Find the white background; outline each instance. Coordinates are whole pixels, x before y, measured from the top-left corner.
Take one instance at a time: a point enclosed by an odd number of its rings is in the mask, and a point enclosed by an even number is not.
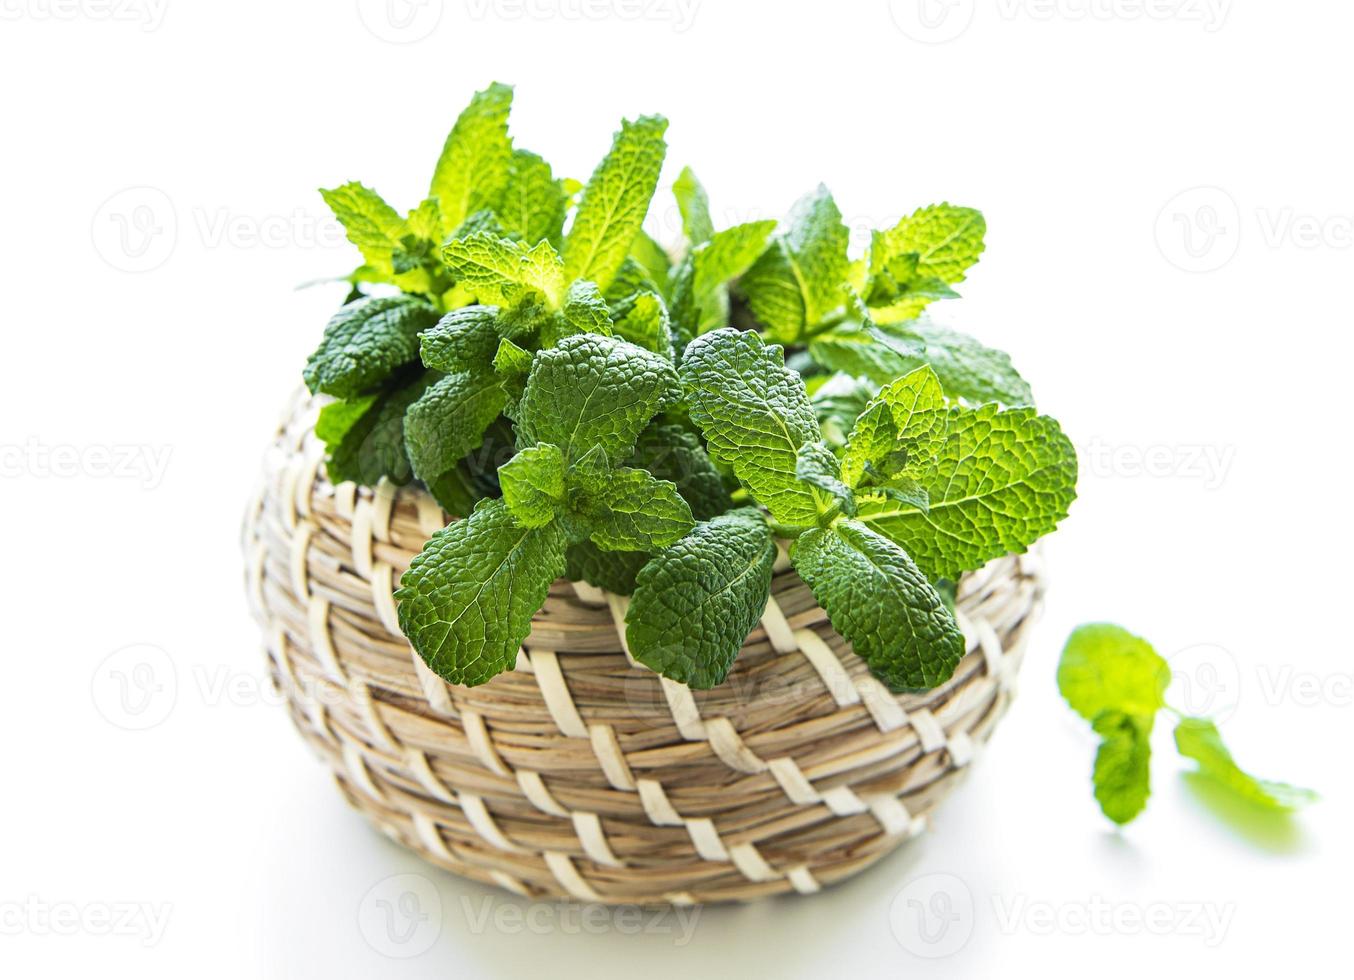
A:
[[[1333,2],[1034,0],[919,4],[594,0],[426,0],[401,30],[378,2],[0,0],[3,155],[0,263],[6,281],[2,400],[5,656],[0,688],[4,770],[0,876],[0,969],[8,976],[663,976],[1084,975],[1330,973],[1348,956],[1351,733],[1349,373],[1353,198],[1348,104],[1354,8]],[[935,831],[855,880],[817,897],[703,910],[689,935],[676,923],[538,907],[425,868],[349,812],[265,688],[259,638],[243,601],[237,528],[273,423],[342,288],[293,286],[352,266],[314,189],[362,178],[403,209],[418,203],[447,128],[471,93],[493,79],[517,83],[514,135],[566,174],[586,177],[621,116],[659,110],[671,117],[669,165],[650,226],[670,236],[675,213],[665,187],[686,162],[705,180],[719,225],[782,212],[820,179],[831,186],[857,234],[942,198],[984,209],[990,228],[984,260],[936,317],[1007,350],[1083,451],[1081,499],[1047,550],[1056,581],[1012,711],[966,784],[936,813]],[[1062,640],[1077,622],[1120,620],[1175,658],[1177,703],[1209,702],[1240,760],[1257,772],[1321,789],[1325,800],[1292,822],[1256,817],[1191,784],[1161,731],[1149,811],[1121,834],[1100,818],[1089,793],[1092,737],[1056,696],[1053,674]],[[374,902],[413,889],[429,914],[409,944],[390,944],[372,924]],[[121,715],[111,684],[139,661],[157,686],[149,714]],[[924,942],[909,898],[952,916],[940,942]]]

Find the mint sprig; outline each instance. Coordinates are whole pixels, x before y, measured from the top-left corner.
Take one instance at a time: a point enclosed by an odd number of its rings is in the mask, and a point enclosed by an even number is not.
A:
[[[1215,723],[1205,718],[1185,716],[1168,705],[1164,697],[1171,678],[1167,662],[1144,640],[1113,624],[1082,625],[1071,634],[1063,651],[1057,674],[1059,690],[1072,708],[1090,723],[1101,739],[1093,767],[1093,791],[1103,813],[1118,825],[1130,823],[1146,807],[1150,794],[1151,735],[1158,715],[1164,710],[1175,717],[1174,743],[1181,755],[1198,763],[1197,772],[1241,797],[1269,810],[1288,812],[1306,805],[1318,798],[1312,791],[1257,778],[1240,769],[1223,743]]]
[[[896,691],[929,688],[948,679],[966,648],[953,614],[954,579],[1003,553],[1024,550],[1064,518],[1075,491],[1076,461],[1056,422],[1033,411],[1028,389],[1003,355],[921,319],[899,320],[899,311],[949,297],[983,249],[984,224],[977,211],[943,205],[922,209],[874,237],[868,254],[852,258],[840,209],[824,186],[802,199],[780,233],[771,219],[717,227],[706,190],[688,167],[673,184],[685,239],[670,252],[642,227],[665,161],[667,120],[655,115],[624,122],[585,186],[557,175],[542,157],[514,145],[508,126],[512,89],[495,83],[476,95],[451,128],[424,201],[403,215],[367,186],[352,182],[324,192],[363,262],[348,278],[357,294],[335,316],[304,372],[312,391],[337,399],[323,407],[317,425],[334,481],[421,483],[458,519],[433,537],[406,573],[397,594],[401,627],[429,667],[451,682],[475,685],[510,667],[553,578],[562,574],[632,598],[625,628],[636,660],[695,688],[721,683],[766,605],[777,536],[791,541],[791,559],[835,626],[881,679]]]

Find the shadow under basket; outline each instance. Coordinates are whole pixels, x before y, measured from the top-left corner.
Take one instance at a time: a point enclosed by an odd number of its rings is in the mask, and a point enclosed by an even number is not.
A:
[[[264,631],[272,675],[299,730],[333,772],[346,799],[386,834],[442,868],[528,896],[612,903],[684,903],[743,900],[785,892],[811,893],[860,871],[924,829],[928,815],[968,766],[1006,708],[1028,634],[1042,605],[1044,577],[1037,555],[1005,556],[960,581],[956,610],[969,650],[950,681],[928,693],[894,696],[850,650],[781,553],[766,610],[722,686],[694,692],[630,661],[622,640],[627,599],[581,584],[556,581],[513,670],[475,688],[448,685],[426,669],[399,630],[393,594],[402,571],[448,517],[429,495],[413,488],[332,486],[324,475],[323,448],[313,433],[317,404],[298,399],[267,456],[263,489],[246,516],[247,593]]]

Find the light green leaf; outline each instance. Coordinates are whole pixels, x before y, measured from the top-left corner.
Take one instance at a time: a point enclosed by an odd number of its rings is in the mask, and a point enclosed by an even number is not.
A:
[[[796,474],[799,479],[822,493],[822,501],[819,505],[820,512],[825,512],[835,505],[848,516],[854,516],[856,508],[852,490],[841,481],[840,466],[836,457],[824,442],[807,443],[799,448],[797,456]]]
[[[769,220],[742,224],[717,232],[707,241],[695,247],[679,269],[673,288],[673,305],[679,317],[679,332],[686,340],[729,324],[729,306],[728,283],[746,272],[762,253],[776,222]]]
[[[827,188],[820,185],[817,190],[799,201],[792,212],[788,230],[776,239],[741,279],[740,286],[753,314],[773,339],[788,343],[800,340],[807,330],[819,324],[846,301],[845,288],[849,266],[847,253],[849,232]]]
[[[685,167],[672,187],[682,217],[683,231],[689,243],[693,247],[709,240],[714,233],[714,229],[710,213],[707,193],[691,169]]]
[[[838,448],[844,447],[849,433],[878,391],[878,387],[870,381],[842,372],[837,372],[830,376],[817,376],[818,385],[811,390],[811,401],[825,440],[831,445]]]
[[[396,369],[417,359],[419,351],[418,334],[436,323],[438,313],[430,304],[410,296],[360,299],[343,307],[329,320],[320,345],[308,360],[303,375],[309,390],[349,398],[368,391],[385,381]]]
[[[494,356],[499,342],[498,307],[472,305],[451,311],[420,335],[420,355],[424,366],[444,372],[482,370]]]
[[[428,483],[451,469],[468,453],[480,445],[489,426],[503,410],[508,397],[494,374],[483,371],[457,371],[445,375],[431,385],[409,409],[405,421],[405,441],[415,474]]]
[[[690,415],[704,433],[711,458],[731,469],[741,484],[783,524],[805,527],[814,523],[818,514],[812,491],[795,475],[799,447],[819,439],[818,425],[800,376],[784,366],[782,350],[778,345],[767,345],[754,333],[725,328],[697,338],[687,347],[681,365],[681,379],[689,401]]]
[[[565,492],[563,455],[558,447],[548,444],[539,444],[520,451],[498,470],[503,499],[513,517],[524,527],[540,527],[552,521]]]
[[[929,513],[900,503],[861,508],[859,518],[903,547],[931,578],[955,578],[1007,553],[1021,553],[1041,537],[1057,528],[1075,497],[1077,461],[1073,447],[1056,422],[1028,407],[1002,411],[991,404],[975,409],[951,409],[945,442],[932,465],[913,475],[929,495]]]
[[[614,307],[626,301],[632,296],[638,293],[648,292],[666,295],[666,287],[661,287],[640,262],[631,256],[627,256],[610,284],[604,292],[605,297]]]
[[[1106,817],[1120,825],[1130,822],[1145,808],[1150,792],[1150,738],[1153,716],[1137,716],[1119,711],[1107,711],[1096,717],[1092,727],[1103,739],[1096,754],[1093,771],[1094,795]]]
[[[653,291],[642,291],[617,304],[612,311],[614,319],[614,332],[619,336],[639,346],[668,358],[673,357],[672,334],[668,312],[660,296]]]
[[[1214,723],[1208,719],[1187,717],[1179,721],[1173,735],[1178,751],[1184,756],[1199,763],[1198,771],[1219,783],[1243,798],[1268,809],[1283,811],[1293,811],[1316,801],[1319,796],[1313,791],[1284,783],[1255,778],[1240,768],[1223,742]]]
[[[629,461],[631,465],[648,471],[658,479],[672,482],[689,505],[696,520],[706,520],[723,513],[731,507],[731,499],[722,477],[710,459],[696,434],[675,425],[653,424],[640,435],[634,454]]]
[[[857,521],[846,519],[828,528],[811,528],[794,541],[791,556],[795,567],[829,617],[834,629],[851,642],[856,653],[868,664],[872,672],[894,691],[931,689],[949,679],[965,651],[964,639],[937,590],[902,549]]]
[[[365,262],[377,276],[394,276],[392,253],[399,246],[402,236],[408,233],[405,222],[375,191],[357,182],[350,182],[333,189],[321,189],[320,194],[343,226],[349,241],[358,248]]]
[[[1083,625],[1073,632],[1066,643],[1057,672],[1059,690],[1072,708],[1084,718],[1092,722],[1104,712],[1116,711],[1135,716],[1151,718],[1164,706],[1164,693],[1170,681],[1170,673],[1167,664],[1146,641],[1115,625],[1100,623]]]
[[[875,233],[871,246],[870,267],[872,275],[899,256],[912,256],[912,267],[917,277],[938,279],[945,284],[955,284],[963,281],[967,270],[976,263],[984,249],[985,221],[980,211],[943,203],[918,209],[889,230]]]
[[[656,186],[666,151],[664,136],[668,122],[660,116],[644,116],[633,122],[623,121],[621,130],[616,134],[611,150],[594,172],[584,191],[564,247],[564,264],[567,280],[587,279],[605,290],[628,253],[645,217]]]
[[[662,245],[641,229],[636,235],[631,245],[627,262],[622,263],[623,268],[630,260],[637,264],[652,283],[657,292],[666,299],[671,293],[671,258]]]
[[[401,629],[431,670],[452,684],[477,685],[512,667],[531,626],[532,617],[543,605],[552,582],[564,572],[565,537],[558,521],[535,529],[518,525],[502,500],[485,500],[468,516],[435,533],[401,578],[401,586],[395,595]]]
[[[519,149],[513,151],[502,202],[497,210],[506,236],[530,244],[545,240],[556,246],[560,244],[568,199],[561,181],[554,178],[549,163],[532,152]]]
[[[699,524],[686,536],[659,553],[641,569],[627,617],[627,643],[634,658],[664,676],[695,689],[708,689],[723,682],[748,634],[755,628],[767,604],[776,549],[769,529],[761,514],[750,507]]]
[[[852,428],[841,462],[841,480],[850,487],[860,486],[870,467],[884,479],[931,465],[944,443],[948,419],[948,411],[940,382],[931,368],[925,365],[887,385],[871,400]]]
[[[479,231],[466,237],[448,241],[442,248],[443,261],[454,276],[475,292],[482,301],[501,305],[521,299],[525,290],[534,290],[545,296],[553,306],[562,301],[565,281],[562,260],[546,240],[531,246]]]
[[[494,83],[477,94],[458,118],[446,140],[433,174],[429,194],[439,200],[444,235],[449,235],[472,213],[483,208],[497,210],[509,180],[512,149],[507,127],[513,92],[510,86]]]
[[[609,336],[613,332],[609,306],[595,284],[587,281],[579,280],[570,284],[562,305],[556,335],[550,340],[576,333],[591,333]]]
[[[556,347],[536,353],[519,410],[519,436],[527,443],[546,442],[559,446],[571,462],[599,445],[610,460],[619,462],[629,456],[641,431],[676,390],[676,375],[671,364],[664,358],[617,338],[581,334],[562,339]]]

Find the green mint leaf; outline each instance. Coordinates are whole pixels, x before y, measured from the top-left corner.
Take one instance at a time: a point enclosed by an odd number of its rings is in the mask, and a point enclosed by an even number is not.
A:
[[[1120,825],[1127,824],[1145,808],[1150,792],[1150,736],[1153,720],[1152,715],[1140,716],[1112,710],[1097,715],[1092,727],[1103,738],[1095,756],[1093,771],[1094,795],[1106,817]]]
[[[457,371],[443,376],[434,383],[410,406],[405,419],[404,432],[407,449],[415,474],[428,483],[452,468],[468,453],[482,443],[487,429],[503,410],[508,397],[494,374],[481,371]]]
[[[408,406],[420,397],[437,376],[433,371],[429,373],[410,365],[391,378],[380,392],[358,399],[341,409],[328,406],[322,412],[317,432],[325,440],[328,452],[326,467],[330,479],[334,484],[350,481],[367,486],[375,486],[383,477],[400,486],[410,483],[413,475],[405,446],[405,418]]]
[[[632,343],[670,359],[673,354],[671,325],[668,312],[661,298],[656,292],[646,290],[638,292],[615,305],[612,310],[615,334]]]
[[[949,679],[965,651],[965,641],[937,590],[901,548],[855,520],[836,521],[830,528],[811,528],[795,540],[791,555],[795,567],[828,615],[834,629],[846,638],[875,675],[894,691],[931,689]]]
[[[530,631],[532,618],[545,602],[551,583],[564,572],[565,537],[557,521],[535,529],[520,526],[500,499],[482,501],[469,516],[435,533],[401,578],[401,586],[395,595],[401,629],[431,670],[452,684],[478,685],[514,666],[520,646]]]
[[[483,208],[496,209],[508,184],[512,153],[511,141],[507,129],[513,94],[510,86],[494,83],[477,94],[458,118],[446,140],[433,174],[429,193],[439,201],[444,235],[451,233],[472,213]]]
[[[568,198],[561,181],[554,178],[549,163],[533,152],[517,149],[511,155],[508,176],[501,204],[497,209],[504,235],[531,244],[544,240],[556,246],[560,246]]]
[[[498,470],[503,499],[513,517],[524,527],[540,527],[552,521],[565,492],[563,455],[558,447],[548,444],[539,444],[520,451]]]
[[[656,186],[666,151],[664,136],[668,122],[660,116],[644,116],[633,122],[623,121],[621,130],[615,136],[611,150],[594,172],[583,192],[575,217],[564,247],[564,267],[567,280],[587,279],[605,290],[628,253],[645,217]]]
[[[714,329],[729,325],[729,302],[728,283],[746,272],[765,250],[767,240],[776,225],[774,219],[742,224],[714,233],[710,239],[696,246],[680,267],[673,286],[673,314],[678,320],[679,333],[686,341]]]
[[[1074,449],[1055,421],[1026,407],[1001,411],[994,403],[975,409],[951,409],[946,437],[934,463],[913,475],[929,495],[929,512],[892,503],[878,507],[861,507],[859,517],[903,547],[932,578],[955,578],[1007,553],[1021,553],[1042,536],[1056,529],[1075,497],[1077,462]]]
[[[304,369],[304,380],[311,391],[347,398],[367,392],[387,379],[400,367],[417,359],[419,350],[418,334],[436,323],[437,311],[424,301],[408,296],[358,300],[343,307],[330,319],[319,347],[310,357]]]
[[[690,415],[704,433],[711,458],[732,469],[739,482],[784,525],[807,526],[815,524],[818,513],[813,493],[796,475],[797,455],[801,445],[819,440],[818,425],[800,376],[784,366],[782,350],[778,345],[766,345],[755,333],[723,328],[700,337],[688,344],[681,365],[681,379],[689,400]]]
[[[584,581],[598,588],[620,595],[630,595],[634,590],[637,575],[651,557],[645,552],[604,551],[587,539],[570,546],[566,554],[567,565],[566,574],[570,581]]]
[[[823,492],[826,499],[819,507],[820,512],[825,512],[835,506],[848,516],[854,516],[856,510],[854,496],[850,487],[843,483],[840,476],[840,463],[825,442],[804,444],[798,451],[796,465],[796,476],[802,481]]]
[[[668,545],[685,535],[694,524],[690,507],[671,482],[659,480],[644,470],[626,467],[611,469],[604,453],[598,447],[567,471],[568,507],[579,525],[586,530],[591,541],[603,550],[649,552]]]
[[[799,201],[792,212],[788,230],[776,238],[742,278],[740,287],[754,316],[765,328],[770,338],[787,343],[800,340],[807,330],[819,324],[846,301],[844,288],[849,268],[848,252],[849,232],[827,188],[820,185],[817,190]]]
[[[673,187],[673,194],[677,201],[682,219],[683,231],[689,243],[693,247],[709,240],[714,233],[707,193],[691,169],[687,166],[681,172]]]
[[[866,508],[867,513],[874,513],[891,503],[917,510],[924,514],[929,513],[930,507],[929,493],[915,479],[905,476],[886,477],[882,474],[874,474],[871,466],[867,465],[866,472],[871,484],[863,489],[857,490],[855,497],[858,508]]]
[[[501,382],[514,398],[520,398],[525,386],[534,356],[505,337],[499,341],[497,350],[493,358],[492,365]]]
[[[1063,651],[1057,673],[1059,690],[1072,708],[1085,719],[1092,722],[1105,712],[1114,711],[1137,717],[1153,717],[1164,705],[1164,693],[1170,681],[1170,673],[1167,664],[1146,641],[1115,625],[1102,623],[1082,625],[1071,634]]]
[[[471,305],[451,311],[420,335],[420,356],[425,367],[447,372],[481,369],[494,357],[499,343],[498,307]]]
[[[357,247],[375,279],[383,281],[394,273],[392,254],[399,245],[402,237],[408,233],[405,222],[393,208],[383,200],[377,192],[357,182],[350,182],[333,189],[321,189],[320,194],[343,226],[348,240]]]
[[[627,256],[604,292],[605,297],[613,307],[613,317],[615,313],[615,308],[636,294],[648,292],[663,295],[667,292],[634,257]]]
[[[1238,766],[1223,742],[1215,724],[1208,719],[1187,717],[1181,719],[1175,728],[1174,739],[1180,754],[1197,762],[1199,772],[1217,782],[1246,800],[1268,809],[1280,811],[1293,811],[1316,801],[1319,797],[1313,791],[1274,781],[1259,779],[1247,773]]]
[[[760,513],[748,507],[698,524],[690,533],[653,557],[640,571],[627,617],[627,643],[634,658],[664,676],[697,689],[709,689],[723,682],[748,634],[755,628],[767,603],[776,549],[769,529]]]
[[[1008,406],[1028,406],[1033,404],[1033,397],[1029,386],[1014,368],[1008,355],[1003,352],[986,347],[970,336],[947,329],[924,319],[907,324],[900,339],[882,328],[876,334],[878,339],[904,355],[919,341],[924,348],[923,361],[934,369],[948,395],[977,403],[996,401]]]
[[[518,430],[526,445],[544,441],[561,447],[567,460],[575,460],[597,446],[614,462],[628,458],[640,433],[676,389],[676,376],[672,365],[662,357],[617,338],[582,334],[564,338],[556,347],[536,353],[519,409]]]
[[[442,260],[453,275],[484,302],[502,305],[521,299],[527,291],[538,291],[553,305],[558,305],[563,298],[565,281],[562,261],[549,242],[542,241],[532,246],[498,237],[490,233],[476,232],[464,238],[452,239],[442,246]]]
[[[811,401],[825,440],[834,447],[841,448],[845,446],[849,433],[878,391],[878,387],[866,379],[856,377],[844,372],[837,372],[829,376],[819,376],[811,394]]]
[[[885,479],[891,479],[907,469],[931,465],[944,443],[948,420],[948,410],[940,381],[929,366],[924,366],[887,385],[871,400],[852,428],[841,462],[841,480],[850,487],[860,486],[870,467]]]
[[[612,334],[612,323],[609,306],[596,285],[591,282],[580,280],[570,284],[555,324],[550,343],[543,346],[550,346],[561,337],[581,333],[590,333],[608,336]]]
[[[876,232],[872,239],[869,261],[870,277],[884,273],[888,266],[904,258],[903,269],[908,279],[934,279],[943,284],[955,284],[963,281],[967,270],[976,263],[984,249],[985,221],[981,213],[975,209],[940,204],[921,208],[887,231]]]
[[[694,518],[699,521],[707,520],[725,512],[733,505],[722,476],[713,464],[696,434],[675,425],[653,424],[641,434],[630,462],[634,466],[648,471],[658,479],[672,482],[690,506]]]
[[[666,299],[671,293],[671,258],[662,246],[642,229],[636,235],[631,245],[629,254],[622,263],[622,271],[632,263],[639,268],[653,289]],[[633,288],[629,292],[637,291]]]

